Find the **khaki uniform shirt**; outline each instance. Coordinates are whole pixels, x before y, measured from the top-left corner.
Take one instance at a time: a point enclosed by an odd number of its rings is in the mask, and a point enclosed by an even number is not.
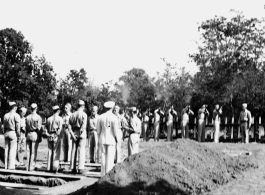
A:
[[[29,115],[26,118],[26,133],[28,133],[34,131],[40,131],[41,129],[42,124],[42,120],[40,116],[36,113],[33,113]]]
[[[80,132],[85,132],[86,134],[87,120],[87,114],[82,110],[78,109],[77,111],[72,114],[69,120],[69,124],[70,124],[73,131],[78,130],[82,131]]]
[[[20,131],[20,129],[16,130],[16,124],[20,124],[20,115],[13,111],[12,111],[8,112],[8,113],[4,115],[3,126],[4,124],[4,132],[9,131]]]
[[[252,122],[251,115],[250,111],[246,109],[245,111],[241,111],[240,114],[238,122],[240,124],[242,122],[248,122],[249,126],[250,126]]]
[[[220,115],[222,114],[222,110],[221,109],[217,110],[215,109],[213,112],[213,120],[217,122],[220,121]]]
[[[53,134],[54,133],[58,135],[60,134],[62,127],[63,123],[63,119],[59,116],[58,115],[54,115],[50,117],[49,117],[46,124],[47,131],[49,134]]]
[[[95,128],[97,127],[97,123],[99,115],[94,115],[96,116],[92,116],[88,117],[88,131],[98,130]]]

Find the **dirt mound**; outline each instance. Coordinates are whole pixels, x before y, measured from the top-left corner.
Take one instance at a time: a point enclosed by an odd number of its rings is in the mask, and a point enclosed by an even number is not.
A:
[[[59,178],[46,178],[48,179],[41,177],[27,176],[9,175],[0,175],[0,182],[21,183],[24,184],[34,185],[45,186],[51,187],[58,186],[68,183],[64,180]]]
[[[113,194],[139,194],[143,195],[148,194],[166,194],[199,194],[210,190],[218,186],[226,183],[240,172],[250,168],[254,168],[257,166],[246,157],[231,157],[215,149],[210,149],[207,145],[198,143],[190,140],[179,140],[171,144],[164,146],[155,147],[150,150],[146,150],[138,154],[129,157],[122,163],[117,165],[107,174],[91,187],[85,187],[72,194],[79,195],[88,193],[91,194],[98,194],[102,195]]]

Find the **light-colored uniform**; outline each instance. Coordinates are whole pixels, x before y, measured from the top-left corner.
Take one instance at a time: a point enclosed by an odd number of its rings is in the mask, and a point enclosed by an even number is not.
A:
[[[220,109],[217,110],[216,108],[213,112],[214,128],[214,133],[215,131],[214,136],[214,141],[215,143],[219,143],[219,139],[220,127],[220,119],[221,121],[220,116],[222,114],[222,110]]]
[[[26,147],[26,139],[25,135],[26,129],[26,119],[24,116],[22,119],[21,117],[20,124],[20,137],[17,141],[18,145],[17,144],[17,149],[16,160],[20,163],[24,162],[23,161],[23,157],[26,156],[27,154],[25,156]]]
[[[189,115],[193,115],[194,114],[192,110],[187,108],[185,108],[182,110],[181,117],[182,115],[181,128],[182,138],[189,138]]]
[[[47,166],[47,170],[50,171],[57,171],[59,167],[60,154],[61,150],[61,141],[60,136],[62,128],[63,123],[63,119],[57,114],[54,114],[54,115],[48,118],[47,121],[46,126],[48,134],[52,135],[54,138],[53,140],[47,139],[48,143],[48,149]]]
[[[167,128],[167,141],[172,141],[173,139],[173,135],[172,137],[173,131],[173,125],[174,115],[178,116],[177,115],[177,112],[174,110],[172,110],[170,109],[167,114],[167,120],[166,124]]]
[[[249,129],[251,126],[252,121],[251,116],[251,115],[250,111],[246,109],[245,111],[241,111],[240,114],[238,121],[238,122],[240,125],[242,136],[242,142],[245,143],[249,143]]]
[[[147,141],[148,136],[148,132],[146,131],[148,131],[149,121],[149,116],[148,118],[147,114],[144,114],[142,118],[142,129],[143,141]]]
[[[160,130],[159,132],[160,124],[160,115],[158,114],[158,110],[155,110],[154,113],[154,124],[153,122],[154,126],[154,141],[159,141],[159,136]]]
[[[199,109],[198,114],[198,142],[204,142],[205,140],[205,118],[207,117],[208,113],[207,109],[206,108],[204,109],[200,108],[202,109]]]
[[[77,160],[78,155],[79,157],[78,163],[79,162],[78,168],[79,170],[83,170],[84,169],[85,161],[85,149],[87,134],[86,130],[87,124],[87,114],[80,108],[75,112],[74,112],[70,118],[69,122],[71,126],[71,131],[72,129],[73,133],[77,138],[77,140],[74,140],[72,136],[71,138],[72,142],[72,147],[71,160],[70,167],[72,170],[76,170]],[[79,153],[78,151],[79,148]]]
[[[70,116],[73,114],[70,112],[66,112],[62,114],[63,124],[62,128],[61,137],[62,141],[61,142],[62,150],[64,154],[64,162],[70,162],[72,149],[72,145],[71,134],[69,132],[69,122]]]
[[[130,118],[129,123],[130,126],[134,132],[135,133],[130,133],[128,141],[128,156],[138,153],[139,149],[139,145],[141,129],[141,120],[136,116],[134,116]]]
[[[28,164],[27,169],[30,170],[30,166],[35,166],[36,162],[37,151],[38,143],[35,143],[40,139],[39,134],[40,129],[41,131],[42,124],[42,120],[40,116],[36,113],[32,113],[26,117],[26,143],[28,150],[28,152],[27,157],[28,155],[27,162]]]
[[[15,169],[15,165],[17,146],[17,139],[20,133],[20,116],[13,110],[11,110],[11,111],[4,115],[3,126],[4,124],[4,128],[5,146],[5,169]]]
[[[111,110],[110,110],[100,116],[98,120],[97,127],[97,129],[99,137],[99,141],[101,148],[101,175],[103,176],[107,173],[113,168],[114,164],[115,151],[115,147],[118,138],[119,124],[117,116],[113,114]]]
[[[99,115],[95,114],[97,115],[88,117],[88,133],[87,131],[88,137],[88,141],[90,158],[90,162],[93,163],[98,162],[99,160],[98,140],[97,126],[97,122]]]

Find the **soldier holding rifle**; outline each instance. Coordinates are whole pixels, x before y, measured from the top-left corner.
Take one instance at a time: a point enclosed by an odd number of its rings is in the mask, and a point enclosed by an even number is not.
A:
[[[218,103],[217,105],[216,103],[215,108],[213,112],[214,128],[214,141],[215,143],[219,143],[219,139],[220,127],[220,116],[222,113],[222,105],[220,108]]]
[[[187,105],[182,111],[181,115],[182,119],[181,124],[181,128],[182,138],[189,138],[189,117],[190,115],[194,115],[194,112],[190,109],[190,105]]]
[[[206,108],[207,106],[205,105],[201,105],[203,106],[199,109],[198,114],[198,142],[204,142],[205,140],[205,120],[207,116],[208,118],[209,113],[207,109]]]
[[[173,106],[171,106],[168,111],[167,114],[166,127],[167,125],[167,141],[172,141],[173,139],[173,135],[172,137],[173,131],[173,120],[175,115],[177,118],[177,112],[175,111]]]

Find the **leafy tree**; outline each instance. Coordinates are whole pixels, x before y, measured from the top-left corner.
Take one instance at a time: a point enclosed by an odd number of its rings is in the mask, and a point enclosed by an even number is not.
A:
[[[119,78],[119,81],[123,83],[119,85],[119,89],[123,97],[122,96],[123,101],[126,106],[135,106],[143,110],[145,109],[152,108],[154,107],[156,103],[154,98],[155,96],[155,85],[156,84],[152,83],[152,80],[146,72],[142,69],[133,68],[132,70],[126,71],[124,75]],[[122,89],[123,90],[124,90],[127,89],[127,93],[123,93]],[[128,97],[124,98],[125,94]]]
[[[264,52],[265,38],[264,20],[260,20],[256,18],[247,19],[240,13],[237,14],[229,20],[223,17],[218,17],[205,21],[199,26],[199,30],[201,33],[201,40],[198,48],[198,52],[191,55],[191,58],[196,62],[199,67],[200,71],[195,75],[196,93],[194,97],[199,97],[213,105],[215,103],[220,103],[226,107],[227,114],[233,113],[233,115],[238,113],[238,109],[243,102],[249,103],[249,108],[253,111],[257,112],[264,108]],[[193,98],[193,102],[197,98]]]
[[[31,53],[32,51],[32,47],[29,42],[25,40],[23,34],[14,30],[15,29],[6,28],[8,29],[0,30],[0,89],[1,111],[1,117],[8,109],[8,101],[16,101],[19,105],[23,105],[27,107],[30,103],[34,102],[38,103],[42,102],[40,109],[40,111],[46,112],[48,102],[56,86],[55,77],[52,67],[48,64],[43,56],[40,58],[33,58]]]
[[[74,70],[70,70],[70,72],[66,77],[66,78],[61,80],[59,84],[58,95],[57,97],[59,102],[62,104],[64,104],[68,102],[72,104],[73,105],[75,105],[78,100],[81,99],[85,99],[88,87],[87,89],[86,87],[88,83],[87,72],[82,68],[81,67],[80,71]]]

